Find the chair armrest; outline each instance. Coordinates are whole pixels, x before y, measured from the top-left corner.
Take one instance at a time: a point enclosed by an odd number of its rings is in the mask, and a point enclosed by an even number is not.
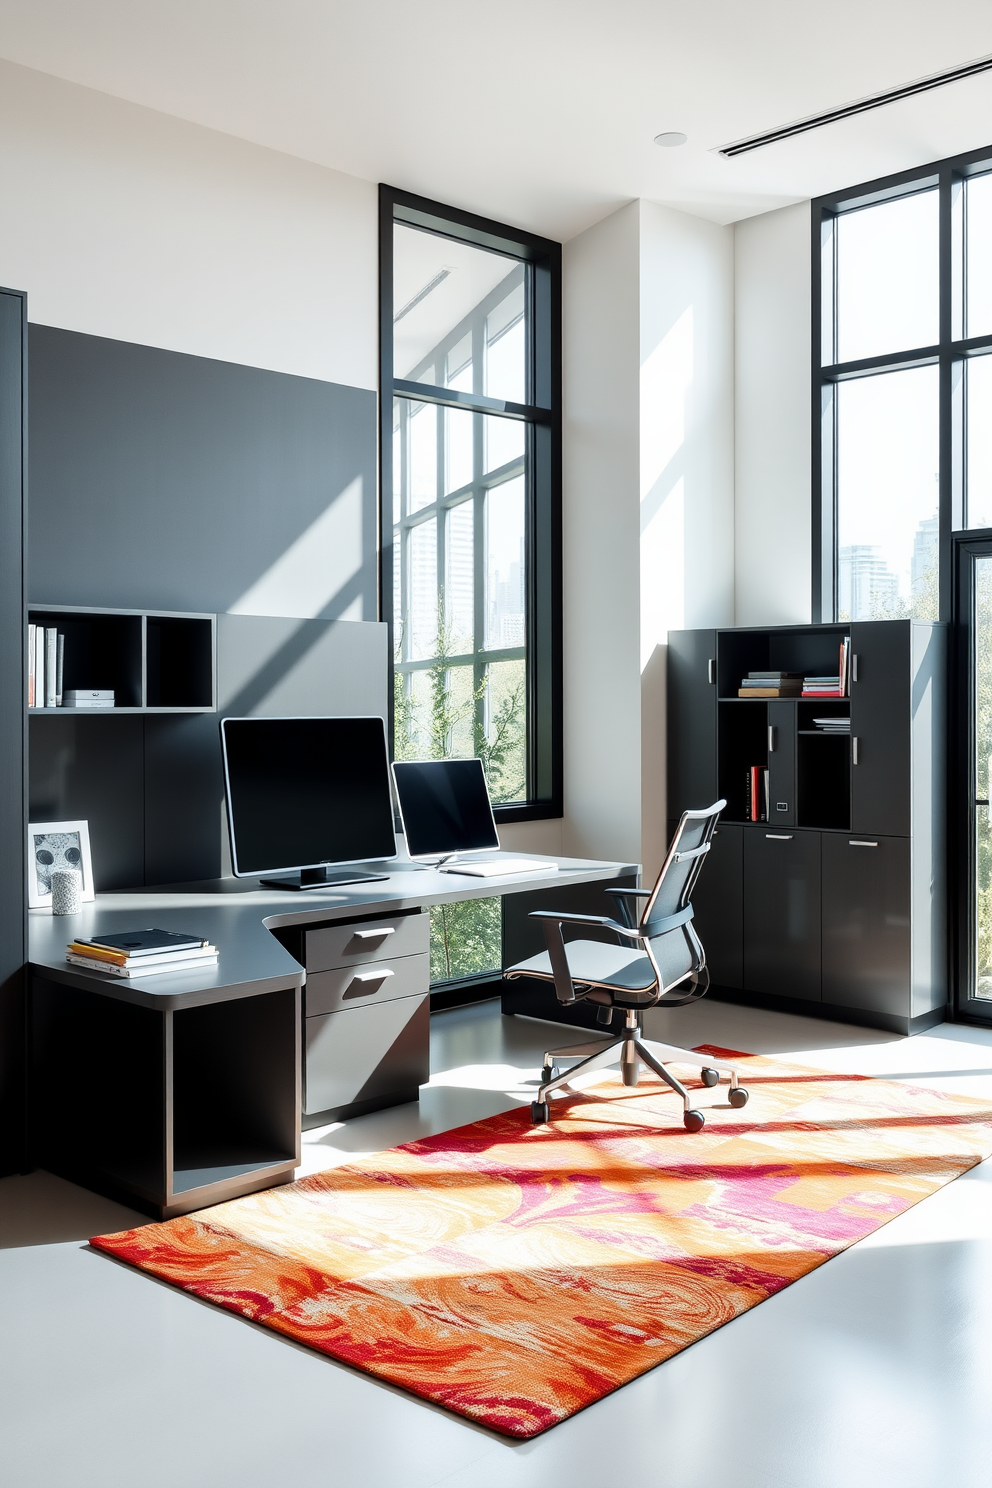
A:
[[[625,924],[633,928],[636,913],[636,900],[640,898],[648,898],[653,893],[653,889],[639,888],[613,888],[605,890],[607,894],[616,898]]]
[[[608,930],[630,939],[640,940],[644,938],[645,933],[642,929],[627,927],[608,917],[573,913],[546,911],[531,911],[527,917],[542,920],[550,920],[560,925],[565,924],[585,925]]]

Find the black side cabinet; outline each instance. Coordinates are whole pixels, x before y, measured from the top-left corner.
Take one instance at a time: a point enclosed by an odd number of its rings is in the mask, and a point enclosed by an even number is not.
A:
[[[669,814],[672,830],[680,812],[725,797],[728,803],[695,895],[696,918],[715,988],[728,994],[910,1032],[941,1021],[947,1002],[945,871],[945,716],[946,632],[942,625],[909,621],[855,621],[836,625],[678,632],[669,637]],[[835,673],[844,636],[850,636],[851,662],[848,695],[840,698],[740,698],[740,684],[749,672],[778,670],[820,675]],[[768,771],[767,809],[750,821],[750,770]]]

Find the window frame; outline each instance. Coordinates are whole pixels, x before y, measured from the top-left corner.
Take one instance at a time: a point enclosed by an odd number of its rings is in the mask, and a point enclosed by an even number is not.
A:
[[[939,368],[938,620],[952,619],[953,598],[952,549],[955,540],[979,530],[966,527],[965,411],[966,365],[971,356],[992,352],[992,334],[964,337],[954,317],[964,301],[967,245],[963,184],[968,178],[992,171],[992,147],[985,147],[811,200],[811,301],[812,621],[833,622],[837,613],[838,583],[837,399],[832,394],[839,383],[854,378],[933,364]],[[836,361],[837,243],[831,226],[842,214],[931,189],[937,189],[939,250],[938,269],[939,332],[938,343],[845,362]],[[833,357],[827,364],[822,361],[824,325],[829,313]],[[830,287],[829,312],[824,309],[824,286]]]
[[[516,419],[527,426],[525,582],[526,603],[527,767],[529,800],[493,806],[498,823],[561,817],[563,793],[562,688],[561,449],[561,244],[383,184],[379,188],[380,421],[379,614],[388,627],[390,668],[392,675],[394,598],[393,397]],[[396,222],[516,258],[526,265],[531,332],[527,353],[527,386],[533,403],[515,404],[480,394],[395,378],[393,359],[393,227]],[[389,734],[393,745],[393,686],[389,690]]]

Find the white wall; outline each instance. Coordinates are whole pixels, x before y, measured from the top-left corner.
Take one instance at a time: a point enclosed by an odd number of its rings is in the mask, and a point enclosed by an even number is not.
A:
[[[28,291],[29,319],[48,325],[372,389],[377,386],[377,195],[375,185],[5,62],[0,62],[0,283]]]
[[[665,669],[668,630],[734,623],[734,539],[733,230],[650,202],[640,203],[640,532],[641,779],[642,857],[647,878],[655,876],[667,846]]]
[[[639,508],[638,397],[639,335],[639,203],[631,203],[566,244],[563,257],[563,474],[565,819],[562,850],[573,855],[640,860]]]
[[[736,622],[741,625],[809,622],[811,615],[810,499],[811,495],[810,206],[806,202],[737,222],[735,229],[736,549]]]

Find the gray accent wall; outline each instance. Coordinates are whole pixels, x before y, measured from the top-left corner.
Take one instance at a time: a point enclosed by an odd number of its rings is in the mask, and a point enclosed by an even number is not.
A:
[[[87,819],[98,891],[215,877],[227,867],[218,720],[225,715],[370,714],[387,717],[388,628],[377,621],[376,395],[368,391],[31,325],[31,477],[29,598],[32,603],[217,612],[217,712],[197,715],[43,716],[30,719],[30,820]]]
[[[33,324],[29,327],[31,487],[28,596],[30,603],[249,613],[372,620],[377,618],[376,394],[360,389]]]

